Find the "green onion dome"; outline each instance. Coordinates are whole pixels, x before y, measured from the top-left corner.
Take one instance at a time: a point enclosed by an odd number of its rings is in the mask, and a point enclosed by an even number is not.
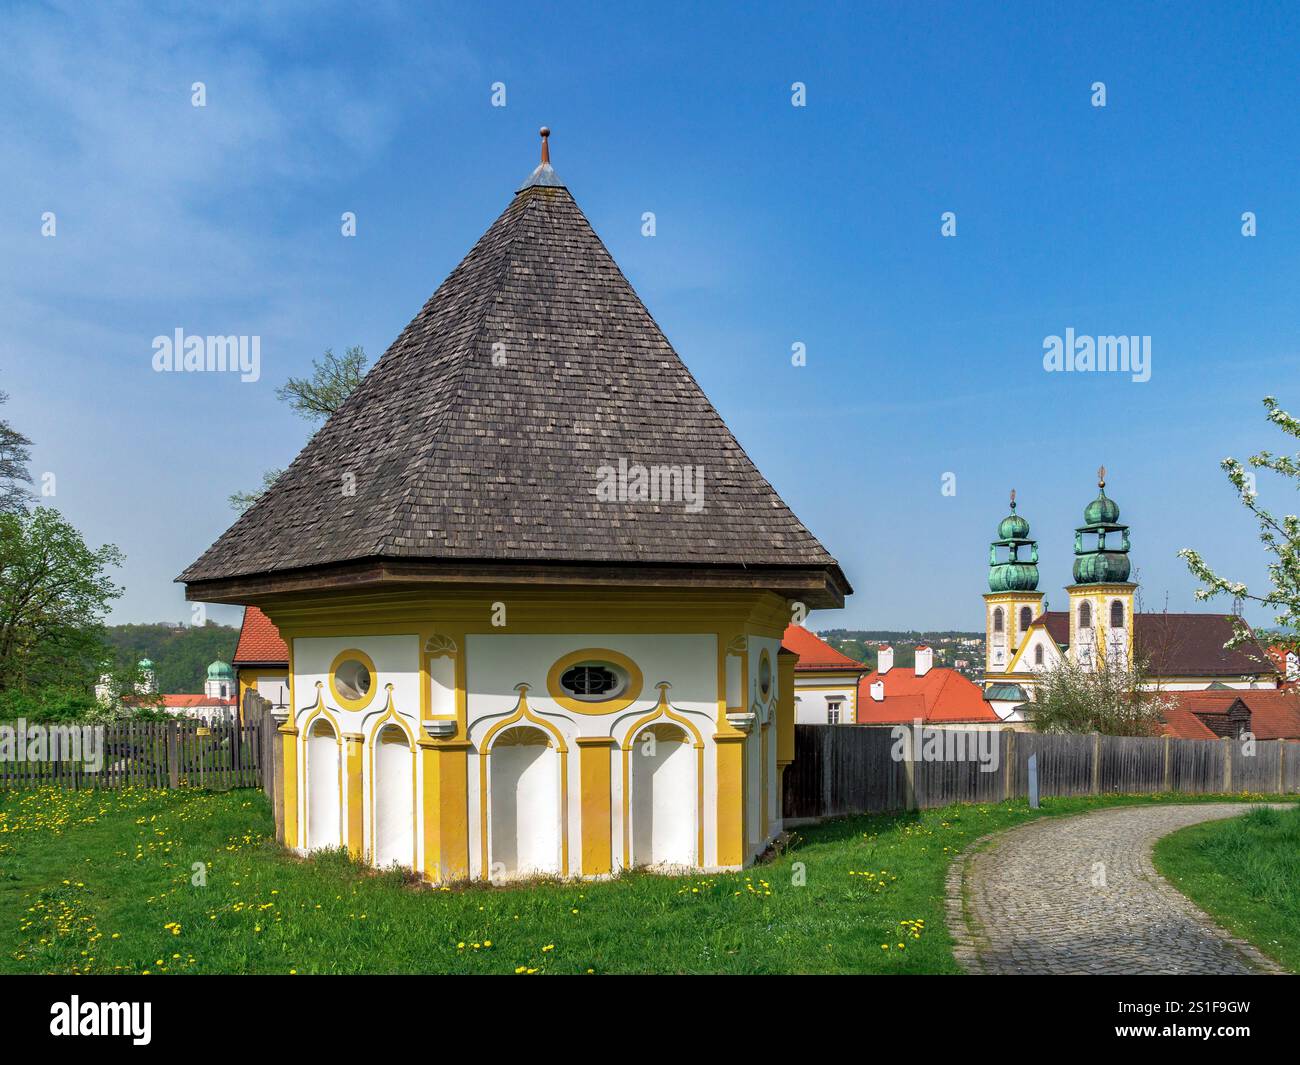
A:
[[[1001,521],[998,527],[998,539],[991,543],[990,554],[989,587],[992,592],[1021,591],[1036,591],[1039,576],[1037,564],[1038,558],[1036,542],[1028,538],[1029,522],[1017,513],[1014,489],[1011,493],[1011,513]],[[1019,552],[1023,548],[1029,548],[1030,554],[1028,559],[1021,558]],[[998,548],[1006,548],[1006,558],[1000,559],[998,555]]]
[[[233,668],[228,664],[220,660],[216,660],[207,667],[207,678],[210,680],[234,680]]]
[[[1099,490],[1099,496],[1089,503],[1085,509],[1084,516],[1084,525],[1113,524],[1117,522],[1120,511],[1119,505],[1105,495],[1104,484]]]
[[[1128,580],[1131,570],[1129,555],[1130,544],[1127,527],[1117,523],[1120,507],[1105,494],[1105,467],[1098,470],[1099,495],[1084,509],[1085,524],[1076,530],[1073,571],[1075,583],[1080,584],[1122,583]],[[1107,536],[1120,536],[1121,542],[1117,545],[1107,543]]]
[[[1014,513],[1014,503],[1012,503],[1013,512],[1001,521],[998,528],[999,538],[1003,540],[1018,539],[1024,539],[1028,537],[1029,529],[1029,524],[1026,519]]]

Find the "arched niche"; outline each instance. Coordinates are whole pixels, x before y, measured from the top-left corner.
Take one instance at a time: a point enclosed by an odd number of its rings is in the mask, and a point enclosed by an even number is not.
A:
[[[638,866],[689,866],[697,864],[695,852],[697,795],[696,762],[692,744],[684,729],[675,724],[655,722],[639,730],[630,747],[631,772],[632,862]]]
[[[519,876],[559,873],[561,832],[559,791],[560,779],[558,755],[550,737],[541,729],[530,725],[516,725],[506,729],[493,740],[488,756],[490,807],[490,862],[492,875]]]
[[[339,847],[341,842],[340,752],[338,738],[333,727],[325,717],[319,717],[309,728],[306,745],[306,783],[307,850]]]
[[[409,868],[415,865],[414,841],[415,827],[414,780],[413,756],[407,734],[398,726],[390,723],[382,727],[374,739],[373,783],[374,811],[374,863],[382,868],[394,864]]]

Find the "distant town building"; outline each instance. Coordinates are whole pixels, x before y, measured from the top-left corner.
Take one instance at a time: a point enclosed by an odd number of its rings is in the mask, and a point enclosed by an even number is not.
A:
[[[1213,689],[1276,690],[1281,680],[1279,668],[1253,637],[1229,649],[1239,619],[1223,614],[1135,612],[1136,583],[1130,581],[1129,527],[1119,523],[1120,507],[1105,494],[1105,468],[1099,471],[1099,495],[1085,507],[1084,523],[1075,530],[1073,583],[1067,587],[1068,611],[1044,611],[1044,594],[1038,590],[1038,544],[1029,534],[1029,523],[1016,512],[1015,492],[1011,494],[1011,513],[1000,522],[997,538],[990,545],[989,592],[985,594],[986,634],[985,699],[1003,721],[1019,721],[1031,716],[1032,702],[1045,674],[1067,659],[1089,670],[1140,662],[1149,688],[1175,692]]]
[[[781,647],[799,657],[794,669],[795,722],[805,724],[853,724],[857,721],[858,682],[869,670],[867,666],[845,655],[805,628],[792,624],[785,631]]]
[[[858,714],[857,723],[869,725],[889,725],[921,723],[928,726],[992,727],[1002,725],[1002,720],[987,703],[979,686],[953,669],[933,666],[933,651],[923,643],[915,648],[915,664],[911,670],[895,667],[893,649],[887,646],[880,647],[877,669],[864,676],[859,683]]]

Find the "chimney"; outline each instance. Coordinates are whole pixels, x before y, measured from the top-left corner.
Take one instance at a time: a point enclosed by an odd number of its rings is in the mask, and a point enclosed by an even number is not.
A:
[[[881,645],[878,650],[878,673],[882,676],[888,673],[893,666],[894,654],[892,647],[889,645]]]
[[[919,678],[925,676],[931,670],[933,662],[933,650],[927,645],[918,645],[915,650],[915,675]]]
[[[873,701],[879,702],[883,702],[885,697],[884,692],[884,684],[882,680],[877,680],[870,685],[870,696]]]

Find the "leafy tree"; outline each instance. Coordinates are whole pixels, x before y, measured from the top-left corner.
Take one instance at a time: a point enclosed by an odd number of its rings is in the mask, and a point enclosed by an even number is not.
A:
[[[1082,733],[1093,732],[1121,736],[1148,736],[1158,734],[1170,699],[1152,686],[1141,664],[1124,667],[1112,665],[1089,670],[1068,657],[1043,675],[1035,700],[1030,706],[1034,728],[1042,733]]]
[[[1295,457],[1262,451],[1243,463],[1230,456],[1219,464],[1238,493],[1241,502],[1257,520],[1260,529],[1259,538],[1273,559],[1267,566],[1272,589],[1265,592],[1252,592],[1244,583],[1221,576],[1192,548],[1184,548],[1179,553],[1202,586],[1195,594],[1202,601],[1225,595],[1237,600],[1253,601],[1274,610],[1277,625],[1293,631],[1300,625],[1300,518],[1293,514],[1277,517],[1259,503],[1253,470],[1266,470],[1300,481],[1300,452]],[[1300,421],[1281,409],[1273,396],[1264,398],[1267,419],[1292,439],[1300,439]],[[1232,644],[1244,643],[1252,634],[1239,619]],[[1293,634],[1284,643],[1300,647],[1300,638]]]
[[[0,694],[8,690],[32,691],[53,686],[89,692],[106,654],[102,622],[111,601],[123,593],[105,571],[124,562],[123,554],[112,544],[91,550],[77,530],[55,509],[39,506],[29,510],[0,514]]]
[[[321,360],[313,360],[313,373],[310,378],[291,378],[277,390],[277,398],[288,403],[295,413],[309,421],[322,422],[335,413],[360,382],[365,372],[366,357],[362,346],[348,347],[343,357],[335,356],[331,348],[326,350]]]
[[[263,475],[261,488],[252,492],[237,491],[228,497],[229,506],[240,513],[244,512],[257,502],[282,474],[283,470],[278,468],[266,471]]]
[[[231,662],[238,638],[238,629],[209,621],[203,626],[170,626],[162,623],[117,625],[106,628],[106,637],[120,669],[132,668],[141,658],[149,658],[153,663],[159,691],[167,693],[202,693],[207,666],[216,659]],[[130,691],[134,684],[127,684],[121,690]]]
[[[0,513],[14,513],[26,509],[30,496],[29,490],[24,486],[33,482],[27,464],[30,460],[29,448],[33,442],[11,427],[7,421],[0,419]],[[8,394],[0,391],[0,407],[8,401]]]
[[[313,374],[307,378],[291,378],[276,391],[277,398],[287,403],[298,416],[313,422],[322,423],[337,411],[361,381],[366,369],[366,357],[362,346],[348,347],[343,356],[337,356],[327,348],[321,360],[313,360]],[[229,506],[242,514],[261,498],[283,471],[276,469],[265,472],[261,489],[250,492],[235,492],[228,497]]]

